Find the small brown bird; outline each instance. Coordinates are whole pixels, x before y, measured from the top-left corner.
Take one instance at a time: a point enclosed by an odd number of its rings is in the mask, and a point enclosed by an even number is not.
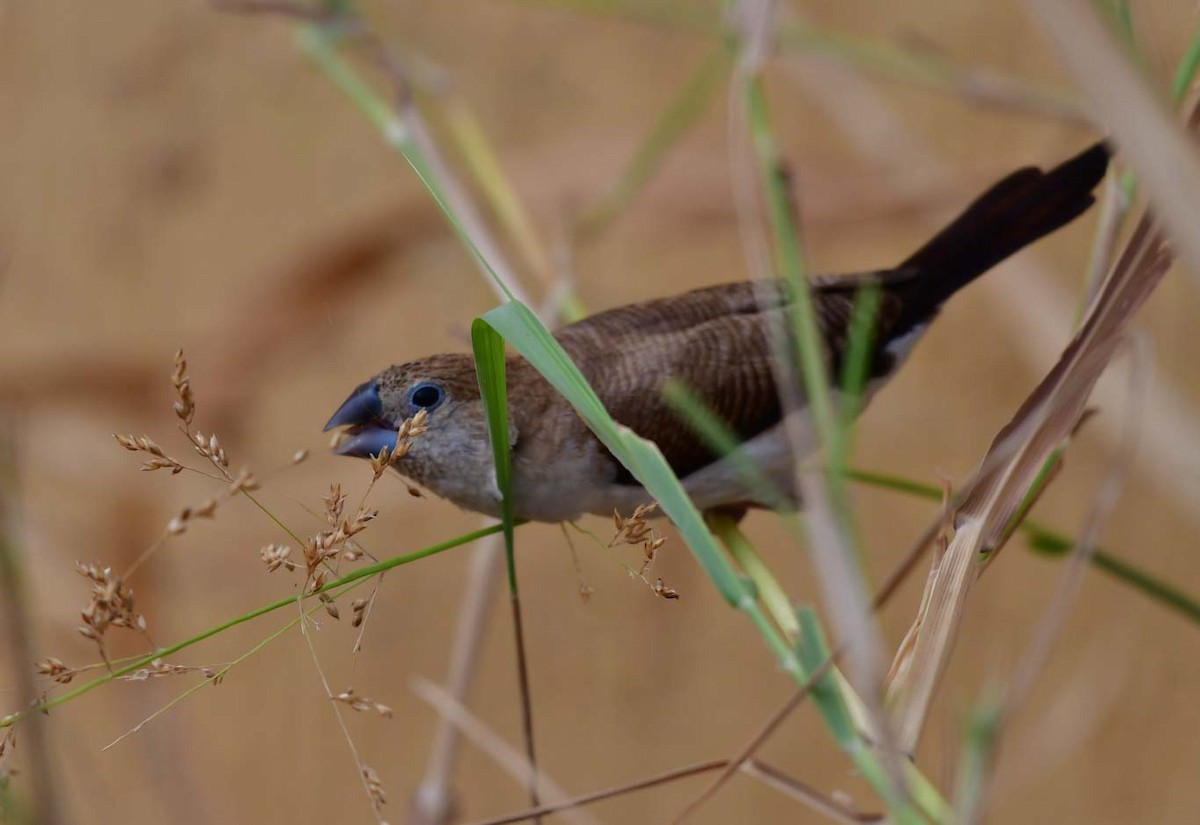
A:
[[[563,328],[554,335],[579,368],[615,420],[656,443],[700,510],[764,505],[726,459],[713,454],[664,400],[660,388],[669,377],[687,384],[742,440],[741,448],[782,490],[790,490],[793,462],[813,448],[811,435],[797,457],[782,427],[782,409],[773,372],[772,324],[781,321],[786,293],[779,283],[738,282],[609,310]],[[1093,203],[1092,191],[1105,175],[1109,153],[1098,144],[1047,173],[1032,167],[1019,169],[990,188],[948,226],[894,269],[813,280],[813,296],[830,375],[838,375],[857,289],[876,282],[882,289],[865,397],[869,398],[893,375],[948,297],[1001,261],[1077,217]],[[398,426],[421,409],[427,411],[427,429],[395,465],[401,474],[462,507],[495,516],[500,510],[486,419],[470,354],[441,354],[390,367],[359,386],[330,419],[325,429],[347,428],[337,453],[364,458],[395,447]],[[583,513],[627,513],[648,500],[647,493],[528,362],[511,356],[507,363],[515,515],[522,519],[554,522],[574,519]]]

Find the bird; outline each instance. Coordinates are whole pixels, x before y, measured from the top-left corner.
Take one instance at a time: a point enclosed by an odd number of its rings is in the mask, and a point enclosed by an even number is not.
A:
[[[740,440],[738,449],[798,506],[793,478],[795,463],[817,449],[804,397],[787,414],[800,416],[798,427],[788,425],[777,385],[773,328],[784,320],[790,293],[781,280],[736,281],[612,309],[562,327],[554,335],[616,421],[656,444],[700,511],[744,514],[746,509],[771,506],[730,457],[716,454],[667,402],[661,389],[668,378],[685,383]],[[829,376],[836,376],[845,353],[856,294],[864,285],[877,284],[880,296],[861,407],[892,378],[950,297],[1000,262],[1080,216],[1094,202],[1093,191],[1106,174],[1110,152],[1101,142],[1046,172],[1032,165],[1012,172],[981,194],[954,220],[893,269],[811,279],[811,294]],[[494,517],[500,514],[501,495],[496,482],[489,431],[471,354],[449,352],[390,366],[355,388],[324,428],[339,431],[335,453],[365,459],[396,448],[399,427],[422,412],[424,432],[406,441],[408,452],[392,465],[402,476],[460,507]],[[629,513],[650,502],[650,495],[531,364],[518,356],[506,357],[513,514],[523,521],[570,522],[585,514]]]

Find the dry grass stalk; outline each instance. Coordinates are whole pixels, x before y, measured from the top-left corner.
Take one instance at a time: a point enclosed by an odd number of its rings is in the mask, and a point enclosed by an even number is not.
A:
[[[843,825],[854,825],[854,823],[881,823],[887,820],[885,814],[862,812],[855,808],[850,800],[842,798],[842,794],[826,796],[807,784],[787,775],[775,768],[757,760],[750,760],[742,765],[741,771],[747,775],[807,806],[819,814]]]
[[[430,705],[524,788],[535,781],[541,797],[551,804],[570,803],[570,797],[540,769],[530,764],[526,756],[504,740],[469,711],[464,705],[438,686],[422,678],[416,678],[411,685],[415,694]],[[588,825],[600,825],[590,813],[574,808],[561,809],[565,820]]]
[[[313,664],[326,695],[331,701],[337,722],[342,732],[356,766],[363,787],[379,825],[387,825],[382,814],[382,806],[386,804],[387,800],[381,780],[376,771],[364,762],[360,756],[357,746],[339,708],[339,704],[354,704],[338,697],[352,694],[352,689],[337,695],[332,691],[327,677],[319,659],[309,626],[311,620],[300,599],[297,600],[301,633],[308,646]]]
[[[456,701],[466,702],[480,659],[480,652],[492,615],[492,608],[500,591],[497,582],[504,569],[505,555],[502,535],[495,534],[476,543],[472,551],[446,679],[447,690]],[[453,819],[456,807],[452,785],[454,771],[461,745],[459,730],[448,718],[442,716],[435,733],[424,776],[411,797],[412,825],[445,825]]]
[[[141,668],[122,677],[122,681],[146,681],[157,678],[200,672],[206,680],[211,680],[213,684],[220,684],[222,675],[218,668],[210,666],[191,666],[171,664],[160,659],[156,659],[151,662],[149,667]]]
[[[737,766],[733,762],[725,760],[713,760],[676,769],[611,788],[582,795],[565,801],[491,818],[471,822],[470,825],[511,825],[625,795],[650,788]],[[844,794],[836,792],[827,796],[786,774],[769,764],[757,759],[750,759],[741,764],[741,772],[807,805],[816,811],[836,821],[844,823],[872,823],[887,821],[882,814],[860,812]]]
[[[983,569],[983,554],[999,550],[1010,525],[1042,467],[1076,429],[1092,389],[1121,344],[1127,324],[1162,278],[1172,259],[1165,241],[1148,217],[1143,217],[1080,327],[1060,359],[993,442],[976,482],[972,484],[954,518],[955,532],[940,561],[931,571],[921,611],[895,661],[889,694],[903,747],[911,752],[916,747],[936,686],[948,659],[971,586]]]
[[[1085,0],[1025,0],[1055,46],[1058,55],[1086,95],[1096,120],[1111,134],[1153,203],[1157,216],[1194,277],[1200,279],[1200,234],[1196,230],[1196,216],[1200,214],[1200,163],[1194,146],[1177,127],[1176,118],[1140,67],[1135,65],[1097,9]]]

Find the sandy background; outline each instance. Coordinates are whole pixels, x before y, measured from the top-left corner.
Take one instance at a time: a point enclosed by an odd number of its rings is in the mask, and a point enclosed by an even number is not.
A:
[[[0,409],[15,422],[20,450],[21,537],[31,582],[37,653],[83,665],[96,651],[74,631],[87,589],[71,568],[75,558],[125,567],[179,508],[211,494],[205,478],[143,474],[108,434],[144,431],[182,455],[171,412],[170,354],[188,350],[202,430],[219,432],[234,462],[266,475],[301,447],[314,451],[309,463],[268,477],[262,498],[299,531],[318,530],[310,514],[333,479],[362,491],[368,468],[325,454],[321,425],[351,387],[390,362],[464,347],[467,327],[494,299],[403,163],[298,51],[287,22],[214,14],[202,3],[44,1],[0,5],[0,246]],[[749,624],[722,603],[677,539],[665,547],[658,571],[684,598],[660,601],[584,540],[577,543],[594,596],[581,604],[570,556],[557,526],[521,529],[520,566],[540,751],[548,774],[575,794],[732,753],[791,690]],[[108,752],[98,750],[192,684],[191,677],[111,685],[51,713],[48,728],[69,823],[370,822],[370,811],[303,640],[293,632]],[[443,66],[478,116],[546,238],[555,237],[570,210],[599,196],[712,45],[692,34],[518,2],[371,3],[371,19],[381,32]],[[1200,628],[1093,572],[1053,659],[1003,748],[993,822],[1191,822],[1199,809]],[[778,63],[769,84],[786,154],[795,164],[813,266],[832,272],[892,264],[992,179],[1020,164],[1055,162],[1095,138],[1078,124],[973,106],[953,96],[862,76],[820,60],[793,58]],[[1095,217],[1091,215],[961,295],[861,422],[860,466],[961,480],[1064,343]],[[728,173],[727,99],[722,93],[637,202],[606,232],[574,250],[579,293],[595,309],[746,276]],[[408,795],[421,776],[437,717],[408,690],[410,677],[443,678],[468,556],[465,548],[389,573],[356,661],[348,622],[325,621],[317,645],[331,682],[392,705],[395,718],[350,717],[355,740],[390,792],[389,820],[404,823]],[[1140,318],[1156,352],[1141,454],[1103,541],[1113,552],[1192,592],[1200,592],[1196,408],[1196,284],[1173,272]],[[235,502],[164,549],[132,581],[156,642],[172,642],[291,592],[297,580],[264,573],[257,548],[281,534],[248,503]],[[950,784],[962,718],[985,685],[1011,671],[1062,568],[1014,542],[979,585],[921,754],[930,776]],[[929,0],[891,4],[806,2],[809,19],[864,38],[924,43],[962,61],[1069,88],[1065,75],[1019,5]],[[1037,516],[1069,533],[1077,530],[1122,420],[1123,371],[1118,370],[1099,417],[1080,440]],[[478,527],[480,520],[440,501],[412,499],[390,478],[373,497],[382,514],[366,541],[377,554],[405,553]],[[796,714],[763,752],[775,764],[821,789],[863,790],[809,708]],[[498,732],[516,742],[518,718],[507,604],[498,601],[471,706]],[[873,572],[884,575],[935,511],[927,502],[861,489],[858,494]],[[698,823],[810,821],[814,816],[768,788],[739,777],[694,819]],[[465,821],[523,807],[523,791],[476,749],[465,747],[458,782]],[[1197,23],[1192,2],[1136,4],[1149,70],[1165,78]],[[595,806],[603,822],[664,823],[703,787],[696,779]],[[760,514],[747,525],[798,600],[819,598],[809,562]],[[215,664],[238,656],[290,618],[276,614],[189,651],[182,663]],[[882,615],[888,640],[898,642],[920,597],[913,581]],[[0,663],[0,711],[15,710],[10,658]],[[845,128],[896,160],[864,155]],[[114,652],[136,653],[137,639],[124,637]]]

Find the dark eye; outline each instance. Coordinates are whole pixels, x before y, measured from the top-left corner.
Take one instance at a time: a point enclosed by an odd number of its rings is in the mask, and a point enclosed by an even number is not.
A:
[[[414,408],[431,410],[440,404],[445,398],[445,391],[436,384],[429,382],[423,382],[410,389],[409,398],[410,405]]]

